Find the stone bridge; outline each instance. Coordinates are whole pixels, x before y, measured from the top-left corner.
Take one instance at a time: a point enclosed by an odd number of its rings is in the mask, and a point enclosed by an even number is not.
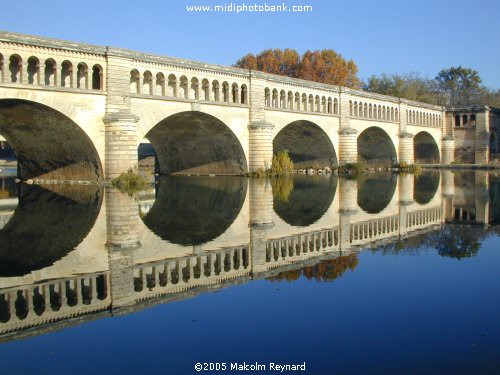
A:
[[[0,32],[0,132],[16,151],[19,161],[21,178],[88,179],[114,178],[120,174],[137,168],[139,145],[149,142],[155,150],[160,174],[240,174],[269,166],[274,152],[286,149],[298,167],[322,167],[355,162],[359,159],[380,163],[406,162],[449,164],[453,159],[453,140],[445,118],[444,108],[374,93],[240,69],[141,53],[122,49],[84,44],[5,32]]]
[[[489,193],[489,175],[485,172],[477,172],[474,180],[455,187],[453,173],[447,172],[417,179],[411,175],[401,176],[396,180],[384,180],[378,177],[371,182],[340,179],[333,189],[334,193],[318,215],[308,216],[308,221],[298,222],[295,214],[282,210],[273,197],[270,185],[263,180],[251,179],[242,193],[238,212],[222,227],[203,238],[193,237],[188,241],[181,237],[163,238],[164,232],[152,225],[157,207],[164,213],[170,208],[159,191],[154,202],[149,194],[133,197],[108,189],[99,213],[92,209],[94,219],[84,221],[89,229],[76,231],[81,242],[69,244],[66,252],[42,268],[20,268],[20,274],[2,272],[0,279],[0,340],[41,332],[50,327],[61,327],[123,310],[129,311],[156,303],[184,298],[200,293],[306,266],[325,260],[354,255],[361,249],[392,242],[438,228],[446,221],[470,222],[485,225],[490,223],[490,200],[499,198]],[[374,184],[389,193],[385,196],[364,195],[363,189],[368,188],[372,193],[374,187],[365,184]],[[60,209],[74,212],[79,218],[83,214],[63,200]],[[76,219],[66,218],[74,226],[80,226]],[[16,210],[27,210],[25,199],[21,196],[23,207]],[[423,180],[429,189],[422,189],[419,185]],[[54,195],[46,199],[54,205]],[[59,217],[61,210],[53,207]],[[40,251],[42,242],[34,248]],[[161,223],[168,227],[168,219]],[[34,215],[28,210],[24,215]]]

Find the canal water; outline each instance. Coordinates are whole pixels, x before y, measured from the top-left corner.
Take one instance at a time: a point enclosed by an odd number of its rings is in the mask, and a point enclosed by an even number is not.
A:
[[[298,175],[283,179],[250,179],[235,177],[165,177],[144,191],[131,193],[89,185],[18,185],[7,172],[0,180],[0,374],[75,374],[108,373],[183,374],[276,373],[276,365],[291,365],[282,373],[329,374],[447,374],[498,373],[500,358],[500,175],[482,171],[473,172],[425,171],[420,175],[369,174],[356,179],[342,179],[329,175]]]

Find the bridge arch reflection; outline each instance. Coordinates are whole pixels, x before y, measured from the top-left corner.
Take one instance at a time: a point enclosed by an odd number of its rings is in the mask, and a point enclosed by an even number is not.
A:
[[[142,218],[145,225],[154,233],[164,240],[178,245],[201,245],[216,238],[225,232],[236,219],[242,208],[247,192],[247,179],[234,177],[195,177],[172,176],[161,178],[156,191],[156,198],[152,207]]]
[[[380,174],[368,175],[358,183],[358,192],[357,201],[360,208],[367,213],[371,214],[375,214],[379,213],[385,209],[393,198],[396,189],[397,181],[397,175],[386,173],[388,174]]]

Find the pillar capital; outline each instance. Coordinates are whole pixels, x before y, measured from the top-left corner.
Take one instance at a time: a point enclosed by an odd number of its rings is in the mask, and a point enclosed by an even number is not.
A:
[[[403,133],[399,133],[399,138],[404,139],[413,139],[414,136],[415,135],[407,132],[401,132]]]
[[[136,123],[139,121],[139,117],[135,115],[128,111],[120,111],[118,112],[114,112],[108,113],[103,117],[103,121],[106,125],[107,124],[118,122],[123,122]]]
[[[270,130],[274,129],[274,124],[264,121],[253,121],[248,125],[248,129],[251,130]]]
[[[356,135],[358,132],[359,131],[351,127],[345,127],[343,128],[342,128],[338,131],[339,135]]]

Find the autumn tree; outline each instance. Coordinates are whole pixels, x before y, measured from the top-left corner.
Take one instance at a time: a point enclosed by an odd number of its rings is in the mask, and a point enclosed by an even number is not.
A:
[[[357,75],[358,69],[353,60],[346,60],[341,55],[330,49],[318,51],[307,51],[301,56],[296,50],[290,49],[268,49],[261,52],[256,55],[248,54],[237,61],[235,65],[237,67],[291,77],[335,85],[339,85],[356,88],[360,88],[360,81]]]

